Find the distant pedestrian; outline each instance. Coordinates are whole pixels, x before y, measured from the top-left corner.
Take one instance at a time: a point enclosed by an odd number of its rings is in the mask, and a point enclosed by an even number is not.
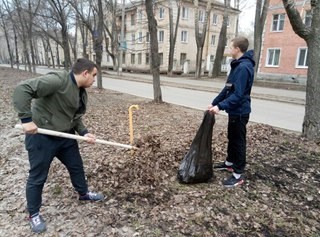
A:
[[[87,94],[85,89],[91,86],[95,80],[97,69],[96,65],[92,62],[86,59],[78,59],[74,64],[71,72],[53,72],[46,75],[24,81],[17,86],[14,92],[13,97],[14,108],[17,112],[22,124],[23,129],[26,134],[25,141],[25,145],[28,152],[30,167],[26,188],[27,207],[29,214],[29,220],[32,231],[39,233],[46,230],[46,224],[39,213],[42,202],[42,191],[48,175],[49,169],[54,157],[57,157],[66,167],[70,175],[72,185],[79,194],[79,200],[99,201],[104,199],[103,195],[98,193],[89,192],[87,183],[85,177],[84,168],[77,141],[69,139],[39,134],[37,132],[38,127],[48,129],[74,134],[76,132],[81,135],[89,138],[88,143],[95,143],[95,136],[89,133],[82,121],[82,116],[86,113],[87,98]]]
[[[253,59],[253,51],[251,50],[247,51],[249,44],[248,39],[244,37],[236,37],[231,42],[230,49],[231,55],[234,60],[231,63],[231,70],[228,76],[225,86],[219,94],[208,107],[208,110],[216,114],[221,110],[225,110],[228,114],[228,144],[226,161],[215,166],[214,169],[219,170],[226,170],[234,173],[229,178],[223,181],[223,185],[227,187],[233,187],[242,184],[244,180],[243,174],[245,169],[246,161],[246,126],[249,120],[249,116],[251,111],[251,99],[250,95],[254,77],[254,69],[255,63]]]

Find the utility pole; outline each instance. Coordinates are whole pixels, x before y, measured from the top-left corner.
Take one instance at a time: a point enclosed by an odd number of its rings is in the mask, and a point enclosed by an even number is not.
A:
[[[124,29],[125,13],[125,0],[122,0],[122,16],[121,29],[120,42],[119,59],[118,71],[118,75],[122,75],[122,63],[123,59],[124,45]]]

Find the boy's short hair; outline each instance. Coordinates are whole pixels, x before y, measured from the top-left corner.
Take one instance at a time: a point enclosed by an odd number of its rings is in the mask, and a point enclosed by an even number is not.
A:
[[[246,52],[249,46],[249,42],[247,38],[246,37],[238,36],[240,37],[236,37],[230,41],[233,42],[233,45],[235,48],[238,47],[242,53]]]
[[[82,73],[83,71],[88,70],[88,72],[92,72],[93,69],[98,67],[97,66],[94,62],[85,58],[80,58],[76,60],[72,67],[72,72],[77,75]]]

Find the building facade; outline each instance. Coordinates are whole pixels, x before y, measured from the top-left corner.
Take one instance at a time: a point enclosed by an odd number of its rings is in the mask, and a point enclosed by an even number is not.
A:
[[[148,72],[150,69],[150,40],[147,17],[144,1],[137,1],[125,6],[124,39],[123,49],[124,47],[122,66],[123,70],[144,71]],[[191,72],[195,70],[197,46],[195,36],[195,7],[192,1],[182,1],[176,44],[175,45],[173,71],[178,72],[182,72],[186,71]],[[157,21],[158,41],[159,45],[160,67],[160,72],[166,72],[168,67],[170,40],[169,29],[169,7],[173,12],[173,21],[176,22],[178,9],[175,1],[155,1],[154,8],[154,14]],[[224,5],[220,3],[215,3],[208,17],[208,25],[205,43],[203,53],[203,71],[209,70],[213,63],[218,43],[220,31],[222,24],[224,9]],[[228,42],[236,36],[237,20],[240,11],[231,7],[228,11],[228,25],[227,34]],[[199,8],[199,16],[200,28],[204,21],[205,17],[206,1],[200,1]],[[103,60],[102,65],[112,68],[113,64],[111,57],[104,51]],[[120,33],[121,25],[121,13],[117,19],[117,23]],[[90,58],[94,60],[94,52],[90,51]],[[225,54],[227,58],[228,52],[228,47],[226,47]],[[226,71],[226,64],[222,67]]]
[[[276,0],[270,0],[270,3],[264,30],[263,42],[259,67],[258,72],[258,78],[267,79],[272,79],[294,81],[304,84],[306,81],[308,67],[307,62],[308,48],[305,41],[296,34],[293,30],[288,17],[286,14],[282,1]],[[310,0],[296,0],[296,6],[304,22],[307,26],[311,26],[311,11]]]

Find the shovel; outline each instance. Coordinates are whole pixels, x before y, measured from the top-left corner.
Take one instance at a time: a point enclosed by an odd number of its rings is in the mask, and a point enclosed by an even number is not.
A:
[[[67,138],[71,139],[87,141],[89,138],[82,136],[66,133],[51,130],[39,128],[37,129],[37,133],[54,136],[59,137]],[[103,140],[99,139],[96,139],[96,143],[104,144],[108,145],[117,146],[129,149],[136,149],[138,148],[130,145],[129,145],[113,142]],[[16,124],[15,127],[21,130],[23,130],[23,128],[21,124]]]

